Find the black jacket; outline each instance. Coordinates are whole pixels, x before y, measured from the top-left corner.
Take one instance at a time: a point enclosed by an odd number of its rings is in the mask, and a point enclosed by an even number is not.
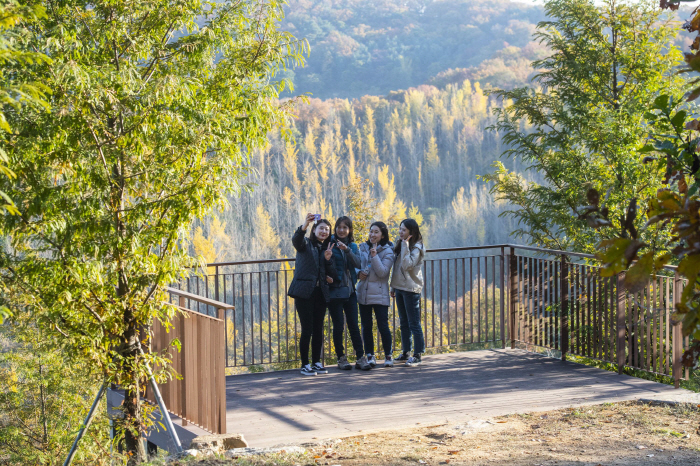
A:
[[[294,276],[288,290],[288,296],[295,298],[309,299],[312,296],[315,285],[319,284],[325,300],[329,301],[328,283],[326,281],[326,275],[335,277],[336,275],[332,260],[325,260],[323,253],[320,249],[314,246],[309,238],[305,237],[306,232],[299,227],[292,237],[292,243],[297,252],[296,257]]]

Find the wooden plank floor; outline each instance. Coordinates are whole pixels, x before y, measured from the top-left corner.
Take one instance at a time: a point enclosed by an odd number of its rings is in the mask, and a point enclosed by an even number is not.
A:
[[[666,385],[617,374],[520,350],[485,350],[424,357],[424,365],[418,368],[399,366],[392,368],[378,367],[371,371],[340,371],[335,367],[329,367],[330,374],[313,377],[302,377],[297,370],[232,376],[227,378],[227,432],[243,433],[251,446],[260,447],[310,441],[387,429],[441,424],[447,422],[464,422],[472,419],[519,412],[539,411],[566,407],[643,398],[700,402],[696,394]]]

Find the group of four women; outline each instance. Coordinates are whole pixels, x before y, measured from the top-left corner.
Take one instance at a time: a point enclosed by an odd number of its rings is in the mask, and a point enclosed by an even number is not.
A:
[[[368,240],[357,246],[354,239],[352,220],[345,216],[338,218],[332,235],[330,222],[309,212],[303,225],[298,228],[291,239],[297,252],[294,276],[287,295],[294,298],[301,328],[299,343],[303,376],[329,373],[321,362],[324,318],[328,308],[333,324],[333,340],[340,370],[352,370],[343,346],[344,322],[346,320],[356,359],[355,368],[368,371],[377,365],[374,348],[373,327],[373,314],[376,320],[385,355],[384,367],[392,367],[398,360],[409,366],[421,365],[421,355],[425,349],[424,337],[420,321],[420,294],[423,286],[422,265],[425,252],[418,224],[414,219],[407,219],[400,223],[399,238],[394,246],[390,241],[387,226],[382,222],[374,222],[370,228]],[[402,352],[397,358],[393,357],[392,336],[388,320],[390,298],[395,298],[400,321]],[[358,326],[358,306],[362,330]],[[310,236],[305,235],[312,224]],[[309,345],[311,345],[311,362],[309,358]],[[413,339],[413,354],[410,352]]]

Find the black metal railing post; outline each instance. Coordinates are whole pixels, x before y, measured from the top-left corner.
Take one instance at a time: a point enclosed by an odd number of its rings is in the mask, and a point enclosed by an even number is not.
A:
[[[214,281],[215,279],[214,288],[215,298],[213,298],[217,301],[219,301],[219,268],[218,264],[215,268]]]
[[[505,322],[505,248],[501,246],[500,265],[500,329],[502,344],[502,349],[505,349],[506,345]]]
[[[616,345],[616,351],[618,370],[618,374],[623,374],[626,363],[626,291],[624,282],[625,280],[625,273],[623,272],[617,275],[616,292],[616,328],[617,332]]]
[[[509,266],[509,335],[511,343],[511,349],[515,349],[516,339],[516,317],[518,310],[519,297],[517,283],[518,285],[517,276],[518,266],[514,248],[510,247]]]
[[[568,320],[569,304],[569,277],[568,264],[566,255],[562,254],[560,260],[560,267],[561,271],[560,296],[561,310],[560,329],[561,351],[561,357],[562,361],[566,361],[566,355],[569,349],[569,324]]]

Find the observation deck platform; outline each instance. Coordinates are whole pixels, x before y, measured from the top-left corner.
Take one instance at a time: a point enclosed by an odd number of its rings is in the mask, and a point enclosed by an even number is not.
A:
[[[473,419],[509,414],[542,411],[610,402],[644,399],[700,403],[700,394],[667,385],[561,360],[522,350],[497,349],[424,356],[424,364],[419,367],[397,366],[385,369],[381,364],[371,371],[339,371],[336,366],[328,366],[329,374],[305,377],[295,370],[228,376],[226,382],[227,404],[227,432],[243,434],[251,446],[262,447],[284,444],[296,444],[368,433],[373,431],[466,422]]]

